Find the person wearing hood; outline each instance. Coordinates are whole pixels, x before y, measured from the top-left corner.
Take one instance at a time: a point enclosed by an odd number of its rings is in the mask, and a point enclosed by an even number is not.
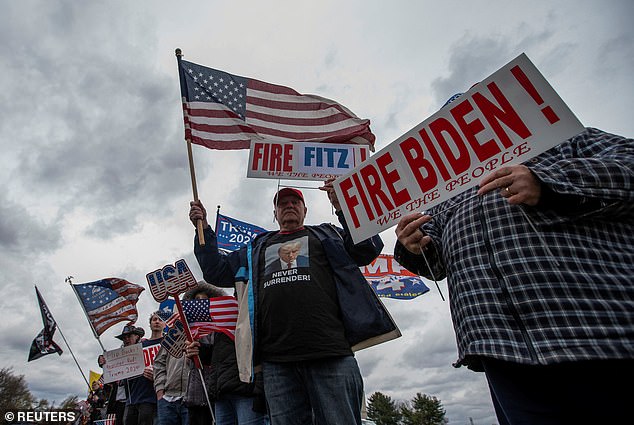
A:
[[[186,354],[190,359],[198,355],[203,366],[203,375],[209,398],[213,405],[217,425],[231,425],[236,424],[263,425],[268,423],[261,379],[249,384],[242,382],[239,378],[234,340],[222,332],[213,332],[187,345]],[[193,362],[190,362],[189,385],[185,400],[189,407],[190,425],[208,425],[211,421],[211,416],[202,387],[199,374],[194,368]],[[208,299],[227,296],[222,289],[201,280],[198,285],[184,294],[183,300]]]

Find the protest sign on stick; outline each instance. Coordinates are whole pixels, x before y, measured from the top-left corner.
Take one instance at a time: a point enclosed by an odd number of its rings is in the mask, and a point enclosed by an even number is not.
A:
[[[179,294],[197,285],[197,282],[186,263],[184,259],[176,261],[174,265],[169,264],[146,275],[146,279],[150,288],[150,291],[155,300],[160,303],[166,300],[169,295],[173,297],[180,317],[184,318],[185,316]],[[182,347],[183,335],[183,331],[187,341],[193,341],[192,335],[189,327],[186,321],[182,322],[178,321],[174,332],[168,333],[166,346],[171,348],[166,350],[171,354],[176,351],[176,347]],[[193,360],[199,375],[201,382],[205,382],[202,371],[202,366],[199,356],[195,355]],[[205,385],[203,385],[203,390],[205,395],[212,419],[212,423],[215,423],[215,415]]]
[[[276,142],[252,141],[248,165],[247,177],[254,178],[263,178],[293,180],[306,180],[321,181],[340,176],[349,172],[369,157],[369,146],[350,144],[339,144],[312,142]]]
[[[146,275],[146,279],[149,285],[151,294],[157,302],[162,302],[166,300],[168,296],[173,296],[180,317],[185,317],[179,297],[179,294],[197,285],[197,282],[186,263],[184,259],[176,261],[174,265],[169,264]],[[193,341],[190,330],[186,322],[182,323],[188,341]],[[200,361],[198,357],[194,357],[194,361],[197,368],[200,368]]]
[[[502,167],[524,162],[575,135],[583,131],[583,126],[524,53],[475,86],[460,97],[403,135],[350,172],[336,180],[333,185],[341,205],[353,239],[357,243],[395,225],[405,215],[415,211],[424,211],[473,187],[488,173]]]

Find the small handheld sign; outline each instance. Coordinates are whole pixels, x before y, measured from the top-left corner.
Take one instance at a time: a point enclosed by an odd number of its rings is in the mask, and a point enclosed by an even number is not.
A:
[[[149,285],[150,291],[155,300],[160,303],[166,300],[170,295],[177,299],[178,294],[186,291],[190,288],[196,286],[197,282],[186,263],[184,259],[176,261],[174,265],[169,264],[160,269],[154,271],[145,275]]]
[[[180,320],[176,320],[173,325],[169,329],[167,333],[162,340],[161,344],[171,356],[178,358],[182,357],[185,345],[187,339],[187,335],[184,329],[184,325]]]
[[[151,293],[155,300],[160,303],[166,300],[168,296],[173,296],[178,312],[181,318],[185,318],[181,302],[178,295],[197,285],[197,282],[186,263],[184,259],[176,261],[174,265],[169,264],[146,275],[146,279],[148,283]],[[188,342],[193,341],[192,335],[186,320],[184,322],[180,322],[185,333]],[[197,368],[200,369],[201,365],[199,357],[195,356],[193,360]]]
[[[339,144],[312,142],[251,141],[250,153],[247,172],[247,177],[254,178],[305,180],[321,181],[337,177],[346,174],[367,159],[370,155],[368,146],[352,144]]]
[[[138,343],[133,345],[127,346],[112,350],[105,351],[104,356],[106,361],[104,365],[104,383],[108,383],[123,379],[142,375],[145,365],[142,344]]]

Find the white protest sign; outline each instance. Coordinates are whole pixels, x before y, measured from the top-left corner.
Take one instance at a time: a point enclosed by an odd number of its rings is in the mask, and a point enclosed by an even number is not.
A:
[[[252,141],[248,165],[247,177],[256,178],[307,180],[322,181],[331,178],[335,178],[349,172],[369,157],[369,148],[363,145],[349,144],[338,144],[307,142],[270,142]]]
[[[524,162],[575,135],[585,129],[578,120],[525,54],[522,54],[454,101],[403,135],[348,174],[337,179],[333,184],[354,241],[359,242],[397,224],[403,216],[414,211],[424,211],[476,185],[488,173],[501,167]]]
[[[108,383],[127,378],[142,375],[145,365],[142,343],[132,345],[113,350],[106,351],[104,354],[106,361],[103,368],[104,383]]]

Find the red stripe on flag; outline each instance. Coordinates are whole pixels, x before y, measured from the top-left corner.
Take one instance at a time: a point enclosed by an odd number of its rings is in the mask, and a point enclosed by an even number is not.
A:
[[[375,137],[371,132],[369,119],[361,119],[342,105],[332,100],[313,95],[303,95],[291,88],[237,76],[181,60],[181,87],[186,138],[192,142],[214,149],[238,149],[249,148],[252,140],[280,142],[295,141],[334,143],[351,143],[368,144],[373,148]]]

